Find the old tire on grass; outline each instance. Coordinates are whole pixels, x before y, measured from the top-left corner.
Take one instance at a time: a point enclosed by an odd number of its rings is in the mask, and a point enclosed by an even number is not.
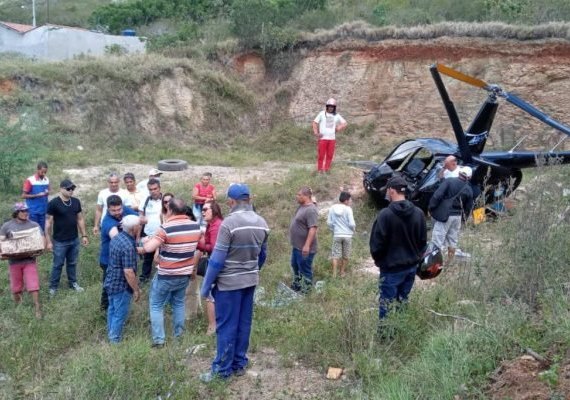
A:
[[[160,160],[158,163],[158,169],[162,171],[180,171],[184,170],[188,168],[188,164],[186,161],[177,159],[166,159],[164,160]]]

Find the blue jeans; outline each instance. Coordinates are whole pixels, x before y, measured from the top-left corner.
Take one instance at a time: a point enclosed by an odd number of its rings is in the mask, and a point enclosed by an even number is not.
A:
[[[122,335],[122,330],[128,314],[132,297],[132,294],[125,290],[108,296],[109,304],[107,311],[107,322],[108,338],[111,343],[117,343],[121,341]]]
[[[380,278],[379,286],[380,294],[379,317],[380,319],[384,319],[388,313],[390,304],[395,300],[399,303],[407,301],[415,280],[417,266],[414,266],[402,271],[391,273],[382,272]]]
[[[217,346],[216,356],[212,364],[212,373],[224,378],[228,377],[237,371],[245,369],[248,363],[248,359],[246,354],[248,349],[253,315],[253,302],[255,286],[246,288],[228,291],[221,291],[216,287],[211,291],[215,301]]]
[[[100,304],[100,309],[104,311],[108,309],[109,303],[107,292],[104,286],[104,284],[106,277],[108,265],[106,264],[100,264],[100,268],[101,268],[103,273],[102,278],[102,290]]]
[[[80,243],[79,238],[72,239],[74,240],[59,242],[52,239],[53,247],[53,263],[50,281],[50,289],[57,289],[58,287],[64,263],[66,264],[66,269],[69,286],[70,288],[77,282],[76,271]]]
[[[30,213],[29,216],[29,220],[36,222],[40,227],[43,233],[45,230],[45,226],[46,214],[44,213]]]
[[[202,214],[201,212],[204,204],[198,204],[194,203],[192,209],[193,213],[195,218],[198,223],[201,223],[202,219]]]
[[[293,281],[291,288],[296,291],[308,292],[311,289],[313,276],[312,267],[313,260],[316,253],[309,253],[307,257],[303,257],[301,249],[292,248],[291,264],[293,275]]]
[[[185,292],[190,280],[190,276],[183,276],[172,278],[160,279],[158,274],[155,274],[151,284],[149,299],[149,303],[152,339],[154,344],[164,344],[165,340],[164,315],[164,307],[169,301],[172,311],[173,333],[176,338],[184,332],[185,316]]]

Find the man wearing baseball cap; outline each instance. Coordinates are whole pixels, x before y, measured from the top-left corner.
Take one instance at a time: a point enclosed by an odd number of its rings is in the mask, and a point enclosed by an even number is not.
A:
[[[81,292],[84,290],[77,282],[76,270],[78,258],[80,243],[86,247],[89,243],[85,223],[80,200],[72,196],[77,186],[70,179],[65,179],[61,181],[58,196],[54,197],[48,204],[46,226],[46,245],[47,249],[53,251],[53,262],[50,281],[50,287],[49,292],[51,296],[55,295],[58,288],[63,267],[65,263],[69,287],[77,292]],[[49,238],[53,227],[53,239]],[[81,235],[81,240],[77,236]]]
[[[373,225],[370,238],[370,251],[376,265],[380,270],[380,280],[379,285],[380,297],[379,316],[380,320],[385,318],[393,301],[402,302],[406,301],[413,286],[417,268],[427,244],[427,234],[426,223],[423,211],[406,199],[407,183],[405,179],[399,176],[395,176],[388,181],[386,191],[387,198],[390,202],[389,206],[380,211]]]
[[[10,286],[14,301],[18,305],[22,300],[22,293],[25,285],[26,290],[31,294],[35,307],[35,314],[38,319],[42,317],[39,299],[39,281],[36,257],[14,258],[8,257]],[[12,208],[12,219],[3,224],[0,228],[0,240],[10,239],[14,233],[36,228],[44,235],[40,228],[39,224],[33,221],[29,220],[28,206],[22,202],[14,204]]]
[[[244,183],[231,184],[227,193],[227,201],[231,211],[222,222],[214,249],[211,255],[201,289],[201,296],[207,299],[211,292],[215,302],[217,349],[216,356],[212,364],[211,371],[200,375],[200,379],[206,383],[216,378],[226,379],[233,375],[239,376],[244,375],[248,362],[247,354],[253,315],[253,300],[255,288],[259,282],[259,271],[265,261],[269,229],[266,221],[253,210],[250,201],[251,197],[249,187]]]

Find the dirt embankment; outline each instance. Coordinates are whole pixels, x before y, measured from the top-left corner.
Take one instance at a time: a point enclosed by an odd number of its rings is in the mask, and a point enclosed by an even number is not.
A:
[[[240,54],[224,64],[233,71],[227,77],[237,76],[256,97],[256,107],[246,115],[226,114],[222,119],[235,118],[235,127],[246,121],[257,121],[251,126],[263,126],[269,116],[285,112],[298,123],[308,124],[327,98],[334,96],[339,102],[339,112],[353,124],[364,127],[375,136],[451,136],[451,128],[428,68],[434,62],[444,63],[490,83],[496,83],[520,96],[563,122],[570,123],[566,110],[570,100],[570,42],[558,39],[535,41],[498,40],[442,37],[430,40],[387,40],[379,42],[368,42],[351,39],[339,40],[313,50],[299,50],[290,57],[287,77],[271,72],[261,56],[254,54]],[[190,140],[205,129],[213,129],[209,123],[220,119],[220,109],[209,104],[189,68],[166,68],[163,76],[125,91],[119,81],[112,91],[81,90],[81,85],[67,89],[60,83],[34,80],[34,86],[23,76],[0,80],[0,97],[10,104],[9,98],[23,92],[39,101],[49,100],[50,116],[58,125],[75,132],[89,132],[96,126],[114,126],[123,131],[156,137],[183,134]],[[525,143],[528,147],[547,147],[558,142],[558,134],[513,106],[504,103],[499,110],[492,132],[490,145],[507,147],[525,134],[533,134]],[[486,95],[482,90],[448,78],[443,79],[466,127]],[[111,104],[120,103],[115,107],[99,107],[106,102],[104,96],[115,96]]]
[[[465,73],[492,83],[500,84],[505,90],[514,92],[558,119],[570,123],[567,108],[570,98],[570,43],[565,41],[524,42],[500,40],[441,38],[436,40],[416,41],[387,41],[376,44],[351,43],[331,45],[308,54],[295,68],[288,84],[297,89],[292,98],[289,109],[291,116],[300,121],[308,119],[307,110],[316,110],[327,97],[334,96],[339,100],[339,111],[351,121],[361,124],[375,124],[375,133],[381,135],[416,136],[420,134],[431,136],[450,136],[451,128],[429,70],[428,66],[436,62],[449,65]],[[497,145],[509,145],[514,139],[529,133],[540,133],[530,142],[539,145],[558,142],[555,133],[517,108],[505,103],[500,107],[493,130],[492,141]],[[444,81],[466,127],[486,96],[484,91],[444,76]]]
[[[429,40],[389,40],[374,42],[350,39],[338,40],[323,47],[310,50],[299,50],[289,58],[288,76],[276,74],[257,54],[240,54],[223,64],[232,71],[227,78],[238,77],[256,98],[256,108],[245,113],[220,115],[223,106],[212,107],[198,87],[199,83],[188,68],[165,68],[164,75],[125,92],[120,82],[110,91],[82,90],[79,84],[67,89],[60,82],[43,82],[31,85],[26,77],[0,80],[0,97],[8,99],[19,92],[41,101],[49,99],[50,117],[61,126],[75,132],[88,132],[96,126],[114,126],[123,131],[158,137],[182,134],[190,141],[206,129],[212,129],[211,121],[235,118],[227,124],[237,126],[247,121],[258,128],[268,122],[268,115],[281,115],[285,112],[299,123],[308,124],[327,98],[334,96],[339,102],[339,112],[353,124],[364,127],[376,137],[391,136],[451,136],[451,128],[428,68],[434,62],[444,63],[490,83],[500,84],[504,89],[515,93],[561,121],[570,123],[566,110],[570,100],[570,42],[558,39],[535,41],[499,40],[443,37]],[[558,134],[513,106],[504,103],[500,108],[492,132],[490,145],[507,147],[525,134],[533,134],[524,142],[527,147],[547,147],[558,142]],[[483,91],[445,77],[444,81],[466,127],[486,95]],[[104,96],[114,96],[117,107],[98,107],[106,102]]]

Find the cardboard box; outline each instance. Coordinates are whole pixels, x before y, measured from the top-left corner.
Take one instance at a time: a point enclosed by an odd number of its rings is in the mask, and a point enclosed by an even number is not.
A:
[[[12,237],[0,241],[0,249],[3,259],[10,258],[24,258],[38,255],[42,253],[44,249],[44,240],[39,227],[35,227],[29,229],[12,233]]]
[[[342,376],[343,370],[342,368],[330,367],[329,367],[326,378],[328,379],[335,380],[339,379]]]

